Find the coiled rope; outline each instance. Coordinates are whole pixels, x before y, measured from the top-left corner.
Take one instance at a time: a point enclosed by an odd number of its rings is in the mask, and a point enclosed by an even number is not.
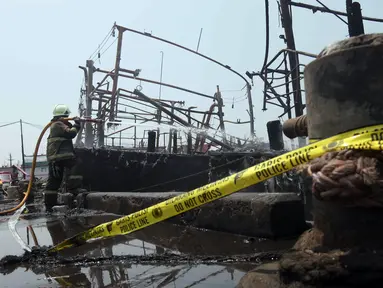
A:
[[[303,169],[312,177],[312,192],[318,200],[335,202],[343,204],[347,206],[372,207],[383,207],[383,179],[381,169],[383,162],[383,153],[379,151],[343,150],[344,151],[329,152],[307,164]]]

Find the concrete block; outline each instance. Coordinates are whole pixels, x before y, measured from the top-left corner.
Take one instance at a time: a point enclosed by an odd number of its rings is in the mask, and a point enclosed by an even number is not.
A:
[[[52,207],[52,209],[53,213],[57,213],[64,214],[69,211],[69,207],[65,205],[58,205],[60,206],[56,206]]]
[[[73,194],[69,193],[59,193],[58,196],[57,203],[60,205],[66,205],[70,207],[73,206],[74,201],[73,203],[74,198]]]
[[[46,207],[49,212],[53,206],[57,205],[57,194],[59,194],[55,191],[46,190],[44,193],[44,202]]]
[[[256,237],[277,238],[295,236],[303,232],[307,227],[304,216],[304,207],[302,202],[299,197],[292,193],[237,193],[215,201],[167,220],[172,223],[179,224],[225,232]],[[135,193],[111,192],[103,193],[97,192],[88,194],[86,198],[86,207],[90,209],[126,215],[158,203],[170,198],[182,194],[177,192],[157,192]]]

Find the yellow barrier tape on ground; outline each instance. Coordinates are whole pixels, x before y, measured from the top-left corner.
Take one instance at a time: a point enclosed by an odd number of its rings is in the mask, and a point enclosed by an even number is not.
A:
[[[268,160],[220,180],[177,196],[147,208],[123,217],[97,226],[64,241],[51,249],[51,252],[58,251],[67,248],[85,244],[89,240],[104,237],[108,237],[127,234],[141,229],[203,205],[229,195],[240,190],[286,172],[298,166],[306,163],[330,151],[337,151],[345,149],[379,150],[383,150],[383,125],[376,125],[369,127],[363,128],[344,133],[328,138]]]

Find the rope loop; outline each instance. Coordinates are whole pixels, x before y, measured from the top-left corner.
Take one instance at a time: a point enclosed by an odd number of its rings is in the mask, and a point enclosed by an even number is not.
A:
[[[312,192],[318,200],[336,202],[344,204],[348,206],[383,207],[383,176],[381,172],[383,165],[383,151],[344,150],[341,151],[329,152],[320,157],[313,160],[304,169],[312,178]]]

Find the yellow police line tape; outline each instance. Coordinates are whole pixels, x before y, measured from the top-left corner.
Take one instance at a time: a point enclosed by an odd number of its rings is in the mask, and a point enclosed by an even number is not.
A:
[[[51,252],[59,251],[66,248],[78,246],[85,244],[89,240],[127,234],[141,229],[203,205],[229,195],[240,190],[286,172],[296,167],[306,163],[330,151],[337,151],[345,149],[379,150],[383,150],[383,125],[377,125],[359,129],[344,133],[328,138],[268,160],[212,183],[190,191],[134,213],[100,225],[78,234],[66,240],[49,250]]]

